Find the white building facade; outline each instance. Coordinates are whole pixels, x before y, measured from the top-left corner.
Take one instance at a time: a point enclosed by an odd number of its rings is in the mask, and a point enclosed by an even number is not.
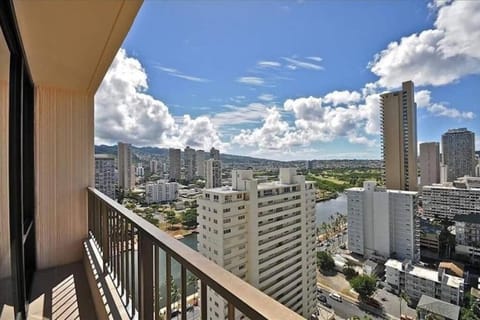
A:
[[[204,161],[205,165],[205,180],[206,178],[205,188],[209,189],[210,188],[214,188],[221,187],[222,183],[222,172],[221,161],[212,159],[211,159]]]
[[[305,182],[305,178],[296,174],[295,169],[280,169],[280,180],[272,183],[257,183],[251,170],[232,170],[232,187],[205,189],[202,198],[198,200],[199,242],[199,251],[208,258],[303,316],[308,317],[315,311],[316,268],[315,235],[315,190],[312,182]],[[227,314],[227,306],[221,297],[212,291],[208,291],[208,300],[209,314],[214,319],[225,319]]]
[[[130,190],[134,188],[135,184],[135,168],[132,163],[131,145],[126,143],[119,142],[117,147],[118,157],[118,167],[119,187],[124,190]]]
[[[108,196],[113,199],[115,199],[115,187],[116,183],[115,168],[115,160],[113,156],[101,154],[95,154],[95,188]]]
[[[419,227],[416,219],[417,203],[417,192],[407,191],[388,190],[377,187],[375,182],[366,181],[363,188],[353,188],[347,189],[348,248],[353,252],[367,257],[374,256],[380,256],[387,258],[394,256],[403,259],[417,261],[420,257]]]
[[[188,146],[187,146],[184,151],[184,158],[185,174],[185,178],[188,182],[192,181],[195,175],[196,171],[196,166],[195,162],[196,162],[195,156],[196,154],[195,149],[193,149]]]
[[[176,200],[178,196],[178,184],[175,182],[169,182],[162,180],[155,182],[150,182],[146,184],[145,189],[145,199],[148,204],[154,203],[167,202]]]
[[[440,268],[437,270],[429,269],[419,266],[414,265],[407,261],[403,262],[393,259],[389,259],[385,264],[385,275],[387,284],[391,289],[397,293],[404,291],[413,302],[418,302],[423,294],[450,303],[457,305],[461,304],[464,296],[464,278],[453,275],[447,273],[446,269]]]
[[[205,178],[205,162],[206,154],[204,150],[196,150],[195,155],[196,172],[196,176],[200,177],[201,178]]]

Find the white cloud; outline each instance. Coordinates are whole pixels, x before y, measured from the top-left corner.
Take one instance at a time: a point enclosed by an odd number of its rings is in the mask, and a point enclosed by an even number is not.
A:
[[[311,57],[306,57],[306,58],[314,61],[321,62],[323,59],[321,57],[317,56],[309,56]]]
[[[102,82],[95,96],[95,143],[106,143],[111,144],[120,141],[128,142],[139,146],[184,147],[188,144],[194,147],[209,148],[213,146],[225,149],[229,146],[221,142],[219,134],[210,120],[205,117],[199,117],[194,119],[187,115],[183,117],[178,122],[171,114],[167,106],[161,101],[154,98],[146,92],[148,88],[147,75],[140,62],[136,58],[128,57],[124,49],[120,49]]]
[[[256,64],[260,67],[263,68],[277,68],[281,66],[281,63],[280,63],[276,61],[260,61]]]
[[[467,120],[471,120],[475,118],[475,113],[468,111],[461,111],[457,109],[448,107],[441,103],[431,103],[431,92],[428,90],[422,90],[415,93],[415,102],[417,103],[417,107],[420,108],[426,109],[427,111],[435,116],[440,116],[452,118],[457,119]]]
[[[275,96],[271,94],[263,94],[257,97],[259,98],[257,99],[268,102],[274,100],[275,98]]]
[[[294,71],[296,68],[300,68],[314,70],[323,70],[323,67],[317,64],[312,63],[291,58],[286,57],[282,57],[282,59],[290,63],[286,66]]]
[[[204,78],[188,75],[185,74],[176,69],[168,67],[158,66],[158,64],[155,68],[165,72],[170,75],[179,78],[191,81],[198,82],[208,82],[211,81],[205,78]]]
[[[241,77],[236,79],[237,82],[246,84],[251,85],[260,86],[264,84],[265,82],[263,78],[257,77]]]
[[[455,1],[450,3],[446,1],[437,1],[439,6],[437,18],[435,22],[435,29],[426,30],[403,38],[399,41],[391,42],[386,49],[375,55],[374,60],[367,65],[373,73],[380,77],[379,84],[384,87],[391,88],[398,87],[404,80],[413,80],[417,86],[430,85],[443,85],[451,83],[466,75],[480,73],[480,1]]]
[[[225,126],[229,126],[241,124],[251,123],[255,123],[259,121],[264,118],[266,111],[267,107],[260,103],[252,103],[244,107],[229,105],[226,107],[231,111],[218,112],[213,116],[211,121],[218,127]]]
[[[325,97],[325,101],[326,103],[330,103],[334,106],[345,104],[355,103],[361,100],[361,94],[355,91],[350,91],[346,90],[344,91],[334,91],[330,93],[328,93]]]

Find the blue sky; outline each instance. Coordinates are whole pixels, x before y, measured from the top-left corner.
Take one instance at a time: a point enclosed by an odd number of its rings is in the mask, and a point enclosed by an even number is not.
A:
[[[424,1],[333,1],[145,1],[96,98],[96,143],[112,143],[122,139],[137,145],[146,145],[207,148],[213,145],[228,153],[279,159],[379,158],[378,95],[382,92],[397,89],[403,81],[413,79],[416,85],[418,110],[418,141],[439,141],[442,133],[452,127],[466,127],[479,134],[480,38],[480,7],[476,2]],[[129,87],[130,97],[120,91]]]

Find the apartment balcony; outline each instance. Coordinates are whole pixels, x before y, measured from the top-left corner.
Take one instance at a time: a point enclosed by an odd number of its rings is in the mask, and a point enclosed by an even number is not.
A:
[[[142,0],[94,1],[19,1],[0,1],[0,146],[0,319],[168,319],[179,308],[181,320],[191,318],[187,311],[193,296],[199,302],[196,309],[201,319],[210,318],[206,292],[209,287],[227,301],[229,319],[234,319],[238,311],[252,319],[303,319],[299,315],[163,232],[94,188],[94,134],[95,124],[94,99],[95,93],[127,34],[142,4]]]

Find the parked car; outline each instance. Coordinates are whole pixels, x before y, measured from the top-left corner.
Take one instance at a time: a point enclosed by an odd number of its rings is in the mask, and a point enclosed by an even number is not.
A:
[[[322,295],[318,295],[317,298],[320,302],[326,303],[327,301],[327,300],[326,296]]]
[[[318,288],[316,289],[317,293],[323,293],[322,289],[320,287],[316,287]]]
[[[332,308],[332,306],[327,302],[323,302],[322,304],[326,307],[328,308]]]
[[[334,300],[339,301],[337,302],[342,302],[343,300],[341,296],[338,294],[333,292],[329,294],[329,297],[333,299]]]

